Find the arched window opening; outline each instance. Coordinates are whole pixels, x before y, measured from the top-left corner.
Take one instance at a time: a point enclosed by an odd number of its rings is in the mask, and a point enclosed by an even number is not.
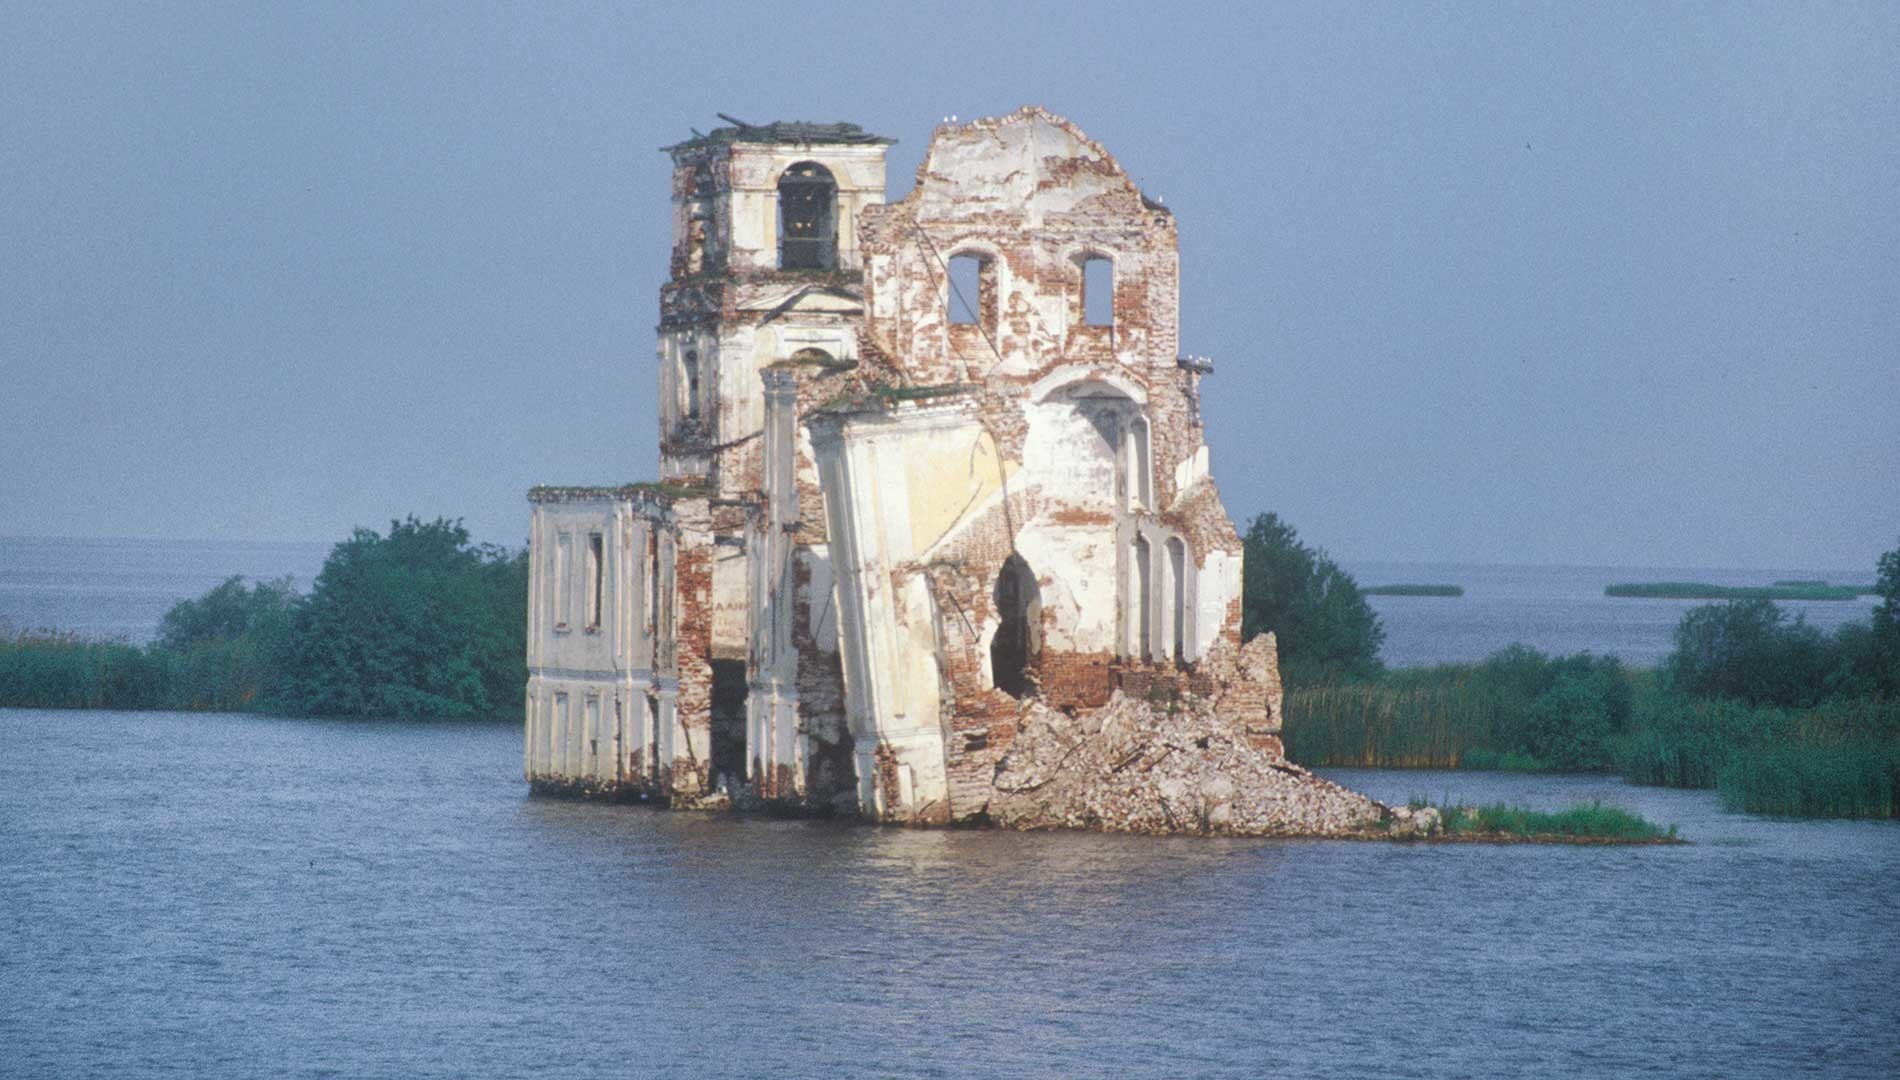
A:
[[[1176,662],[1185,663],[1189,659],[1187,651],[1186,568],[1185,544],[1179,537],[1169,539],[1167,545],[1171,583],[1172,652]]]
[[[1114,276],[1113,263],[1108,258],[1100,256],[1087,256],[1082,263],[1082,287],[1084,324],[1091,326],[1112,326],[1114,322]]]
[[[1137,414],[1130,420],[1126,466],[1129,473],[1126,486],[1126,494],[1134,503],[1131,509],[1150,510],[1154,508],[1153,501],[1150,458],[1150,431],[1147,419]]]
[[[837,264],[837,186],[830,171],[816,162],[804,162],[789,167],[778,182],[779,267],[786,270],[832,270]]]
[[[1137,637],[1136,647],[1130,652],[1144,661],[1153,661],[1151,594],[1152,568],[1151,563],[1151,546],[1145,537],[1137,536],[1134,546],[1135,578],[1135,629]]]
[[[686,416],[689,421],[698,421],[701,415],[699,358],[696,350],[687,350],[684,355],[682,362],[686,400]]]
[[[997,299],[995,260],[983,255],[963,253],[951,256],[948,262],[949,294],[948,298],[949,322],[953,325],[991,326],[995,322]]]
[[[999,624],[991,645],[993,685],[1016,698],[1029,697],[1038,691],[1034,671],[1041,645],[1039,588],[1034,574],[1020,554],[1012,553],[998,574],[993,596]]]

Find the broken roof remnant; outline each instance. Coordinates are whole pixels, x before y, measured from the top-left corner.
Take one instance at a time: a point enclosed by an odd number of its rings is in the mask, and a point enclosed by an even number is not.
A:
[[[777,121],[762,125],[751,124],[720,112],[718,117],[731,125],[715,128],[709,133],[702,133],[694,129],[692,138],[661,149],[671,151],[713,144],[744,142],[785,144],[893,144],[898,140],[865,132],[858,124],[846,122],[818,123],[803,121]]]

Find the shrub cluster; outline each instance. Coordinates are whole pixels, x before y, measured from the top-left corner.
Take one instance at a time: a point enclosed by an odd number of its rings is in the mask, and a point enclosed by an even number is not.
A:
[[[1848,623],[1829,636],[1798,617],[1791,620],[1772,600],[1748,599],[1700,607],[1685,614],[1675,632],[1675,649],[1664,665],[1672,684],[1687,695],[1793,708],[1806,708],[1839,697],[1890,696],[1900,692],[1900,651],[1893,640],[1891,618],[1882,627],[1878,610],[1874,624]]]
[[[301,715],[476,717],[519,713],[525,685],[526,554],[471,543],[460,521],[409,519],[392,523],[388,536],[361,529],[333,549],[307,597],[298,595],[288,580],[247,585],[237,576],[170,609],[152,645],[90,641],[46,631],[0,635],[0,707],[228,710],[257,709]]]
[[[1382,669],[1379,652],[1385,636],[1382,625],[1353,578],[1322,551],[1301,543],[1294,528],[1270,512],[1254,518],[1243,537],[1243,636],[1247,638],[1269,631],[1276,633],[1282,674],[1292,683],[1318,683],[1375,677]]]

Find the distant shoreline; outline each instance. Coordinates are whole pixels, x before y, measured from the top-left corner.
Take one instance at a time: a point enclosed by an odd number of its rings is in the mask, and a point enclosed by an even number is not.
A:
[[[1370,596],[1461,597],[1465,594],[1462,586],[1447,584],[1390,584],[1364,587],[1360,588],[1361,594]]]
[[[1605,586],[1603,596],[1617,598],[1696,600],[1734,600],[1747,599],[1823,601],[1852,601],[1875,593],[1873,585],[1833,585],[1817,580],[1782,581],[1766,586],[1725,586],[1699,582],[1618,583]]]

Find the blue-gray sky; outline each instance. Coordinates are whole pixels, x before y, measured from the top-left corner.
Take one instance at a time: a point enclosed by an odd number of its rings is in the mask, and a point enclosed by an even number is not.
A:
[[[0,32],[0,535],[328,540],[405,513],[464,517],[479,538],[519,544],[530,484],[644,479],[655,470],[653,329],[667,254],[667,144],[717,118],[850,120],[892,137],[891,198],[904,194],[934,123],[1043,103],[1101,140],[1181,221],[1183,349],[1217,361],[1203,391],[1215,474],[1236,517],[1272,508],[1343,559],[1869,568],[1900,531],[1900,5],[1810,5],[1039,5],[971,1],[942,6],[247,5],[229,7],[14,5]]]

